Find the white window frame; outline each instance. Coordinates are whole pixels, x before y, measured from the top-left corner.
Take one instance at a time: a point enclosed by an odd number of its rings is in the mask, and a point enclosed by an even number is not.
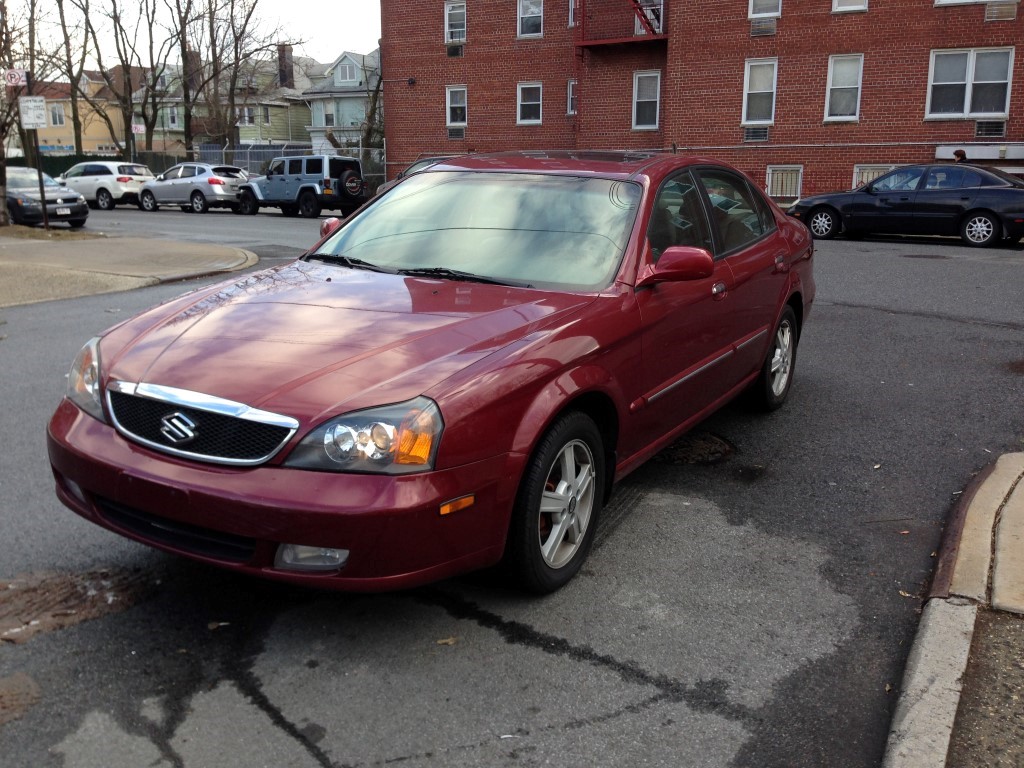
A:
[[[334,127],[336,124],[336,106],[333,100],[327,100],[323,102],[323,107],[324,127]]]
[[[49,108],[50,125],[53,127],[63,127],[66,123],[66,119],[64,107],[63,103],[50,103]]]
[[[446,86],[446,127],[465,127],[468,123],[468,87],[463,85]],[[453,106],[462,106],[465,111],[465,118],[461,122],[452,120],[452,95],[459,92],[463,93],[463,104]]]
[[[576,4],[577,0],[568,0],[568,27],[572,28],[576,26],[575,11],[576,13]]]
[[[773,125],[777,98],[778,58],[762,58],[760,59],[748,59],[745,63],[742,115],[741,125],[748,126],[762,126]],[[768,119],[749,119],[748,114],[748,104],[751,93],[749,89],[751,68],[755,66],[766,65],[771,63],[773,67],[772,86],[772,105],[771,114]]]
[[[467,2],[445,2],[445,43],[456,44],[465,42],[467,37],[468,29]],[[451,24],[451,12],[461,8],[463,23],[461,29],[461,35],[458,30],[453,28]]]
[[[517,83],[517,125],[538,125],[542,123],[543,103],[543,84],[539,81],[531,81]],[[522,107],[528,104],[537,104],[539,111],[539,116],[535,119],[522,119]],[[526,88],[537,88],[539,91],[539,100],[536,102],[531,101],[527,102],[523,102],[523,90]]]
[[[853,169],[852,188],[857,188],[881,176],[898,167],[896,164],[870,164],[856,164]]]
[[[759,12],[755,13],[754,8],[754,4],[755,0],[749,0],[748,5],[748,19],[763,18],[777,18],[782,16],[782,0],[776,0],[777,6],[774,11],[764,12]]]
[[[774,199],[780,198],[788,200],[796,200],[801,197],[802,189],[802,179],[804,167],[801,165],[768,165],[766,171],[766,193]],[[785,195],[777,192],[772,188],[775,175],[784,173],[788,174],[794,171],[798,173],[795,195]]]
[[[578,81],[575,79],[569,79],[567,82],[567,115],[573,115],[577,114],[578,108],[578,91]]]
[[[986,4],[992,0],[934,0],[935,6],[944,5],[978,4]]]
[[[946,49],[935,49],[931,50],[927,89],[925,119],[1005,119],[1009,117],[1009,109],[1012,86],[1015,50],[1013,46]],[[971,112],[970,108],[974,87],[978,84],[974,79],[976,60],[978,53],[1009,51],[1006,78],[1006,96],[1003,110],[999,112]],[[937,56],[968,54],[968,64],[965,76],[965,87],[963,112],[950,112],[932,113],[932,97],[934,85],[934,75]]]
[[[271,113],[269,105],[262,105],[261,108],[262,117],[262,121],[264,125],[271,125]]]
[[[833,0],[832,9],[833,13],[840,13],[864,11],[868,11],[868,0]]]
[[[178,108],[177,105],[170,105],[167,110],[167,123],[169,128],[177,128],[179,124]]]
[[[859,113],[863,82],[863,70],[864,58],[863,54],[843,54],[839,55],[833,55],[829,57],[824,120],[828,122],[854,122],[859,121]],[[840,60],[858,60],[857,82],[856,86],[857,92],[856,107],[853,115],[830,115],[831,99],[833,88],[834,64]],[[850,86],[838,86],[838,88],[849,89]]]
[[[253,106],[242,106],[240,107],[236,107],[236,125],[243,126],[250,126],[255,125],[255,111]]]
[[[660,34],[664,32],[664,0],[640,0],[640,10],[647,18],[651,24],[655,34]],[[634,35],[644,35],[648,34],[639,17],[636,17],[634,27]],[[656,10],[657,14],[652,13]]]
[[[339,63],[334,72],[334,84],[339,85],[357,82],[357,66],[353,63]]]
[[[538,38],[543,36],[543,0],[517,0],[517,37],[522,38]],[[527,33],[523,33],[523,21],[528,18],[539,18],[540,22],[540,31]],[[539,14],[533,14],[526,16],[523,12],[525,3],[539,3]]]
[[[661,74],[661,70],[645,70],[633,72],[632,120],[632,130],[658,130],[660,125],[660,94]],[[656,87],[657,97],[655,101],[655,121],[653,125],[644,124],[640,125],[637,121],[637,113],[640,79],[652,76],[656,78]]]

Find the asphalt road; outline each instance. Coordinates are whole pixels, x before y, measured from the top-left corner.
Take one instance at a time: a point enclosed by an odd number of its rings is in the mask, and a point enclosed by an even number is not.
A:
[[[947,514],[972,474],[1001,453],[1024,447],[1024,311],[1019,300],[1024,273],[1024,249],[969,251],[954,241],[916,240],[819,243],[816,269],[820,294],[800,344],[795,385],[785,408],[764,418],[730,406],[631,476],[617,489],[587,567],[565,590],[544,599],[525,599],[482,575],[396,595],[358,596],[318,593],[248,580],[148,550],[91,526],[57,504],[45,458],[43,429],[63,390],[65,372],[83,340],[133,312],[181,291],[179,285],[0,310],[0,433],[6,438],[0,471],[0,576],[38,585],[38,601],[21,609],[48,618],[28,640],[0,645],[0,700],[20,702],[19,718],[0,724],[2,764],[45,766],[375,766],[398,762],[408,766],[874,766],[880,762],[895,698]],[[172,230],[252,249],[269,261],[287,258],[313,222],[279,217],[120,210],[90,217],[90,227],[146,227],[155,237]]]

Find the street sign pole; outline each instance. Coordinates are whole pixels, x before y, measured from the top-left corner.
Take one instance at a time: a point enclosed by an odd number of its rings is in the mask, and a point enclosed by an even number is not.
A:
[[[38,129],[32,129],[34,154],[36,161],[38,182],[42,209],[44,229],[48,231],[50,227],[49,226],[47,204],[40,159],[38,136]]]

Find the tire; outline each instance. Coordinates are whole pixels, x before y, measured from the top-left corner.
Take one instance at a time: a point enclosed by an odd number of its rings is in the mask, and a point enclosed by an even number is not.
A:
[[[113,209],[117,205],[110,192],[102,188],[97,190],[96,195],[96,206],[101,210],[108,211]]]
[[[795,368],[799,330],[792,307],[786,306],[773,335],[770,347],[759,376],[752,386],[750,393],[753,405],[763,411],[770,412],[782,406],[786,399],[792,384]]]
[[[839,215],[835,209],[828,207],[819,207],[812,210],[807,217],[807,225],[815,239],[831,239],[839,232],[840,226]]]
[[[960,230],[961,237],[965,244],[974,247],[986,247],[994,244],[1001,238],[1001,228],[999,222],[992,214],[985,212],[974,212],[967,215],[962,222]]]
[[[87,220],[81,219],[83,220],[73,220],[69,221],[70,229],[78,229],[82,228],[85,224]]]
[[[207,201],[204,195],[198,191],[192,193],[190,198],[191,210],[196,213],[206,213],[209,209]]]
[[[603,441],[596,425],[588,416],[579,412],[570,412],[558,419],[541,440],[529,462],[520,485],[512,515],[504,563],[520,587],[537,594],[550,593],[565,585],[582,567],[592,545],[603,500],[605,481],[605,455]]]
[[[258,212],[259,208],[258,202],[252,192],[248,190],[243,190],[240,196],[238,205],[236,208],[236,212],[243,215],[254,215]]]
[[[159,206],[153,193],[147,190],[147,191],[142,192],[140,199],[140,208],[145,211],[150,212],[154,212],[158,210]]]
[[[305,218],[315,218],[319,216],[321,212],[321,206],[314,193],[307,190],[301,193],[298,200],[298,216]]]
[[[349,170],[345,170],[339,180],[340,191],[343,196],[354,201],[361,199],[362,193],[363,181],[355,171]]]

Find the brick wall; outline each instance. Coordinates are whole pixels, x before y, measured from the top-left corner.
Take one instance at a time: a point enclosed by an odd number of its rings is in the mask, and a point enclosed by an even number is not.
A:
[[[467,36],[460,57],[450,57],[444,40],[444,0],[382,0],[382,58],[389,177],[420,155],[511,149],[618,148],[678,149],[731,162],[762,182],[769,164],[803,166],[803,194],[849,187],[855,165],[923,162],[935,159],[938,147],[963,146],[972,160],[986,154],[997,165],[999,147],[1009,146],[1011,155],[1024,145],[1024,54],[1015,50],[1011,87],[1011,104],[1004,139],[975,139],[975,119],[925,119],[930,57],[933,49],[1011,47],[1023,39],[1023,20],[985,22],[986,4],[935,6],[934,0],[870,0],[867,12],[833,13],[831,0],[784,0],[774,35],[752,36],[747,0],[710,3],[691,0],[665,0],[663,34],[621,43],[621,35],[632,32],[632,6],[628,0],[579,0],[577,27],[568,27],[568,0],[544,0],[543,37],[517,37],[517,0],[467,0]],[[744,62],[760,57],[778,60],[774,122],[768,127],[768,141],[743,141]],[[862,54],[864,59],[859,118],[856,122],[826,122],[825,113],[829,55]],[[657,131],[632,129],[633,73],[647,70],[661,71],[660,113]],[[464,84],[468,91],[468,116],[464,139],[448,139],[445,121],[445,87]],[[541,125],[516,125],[517,82],[543,82],[543,119]],[[569,78],[578,79],[578,115],[566,115],[566,89]],[[598,44],[609,35],[620,42]],[[1024,158],[1006,164],[1024,166]]]

